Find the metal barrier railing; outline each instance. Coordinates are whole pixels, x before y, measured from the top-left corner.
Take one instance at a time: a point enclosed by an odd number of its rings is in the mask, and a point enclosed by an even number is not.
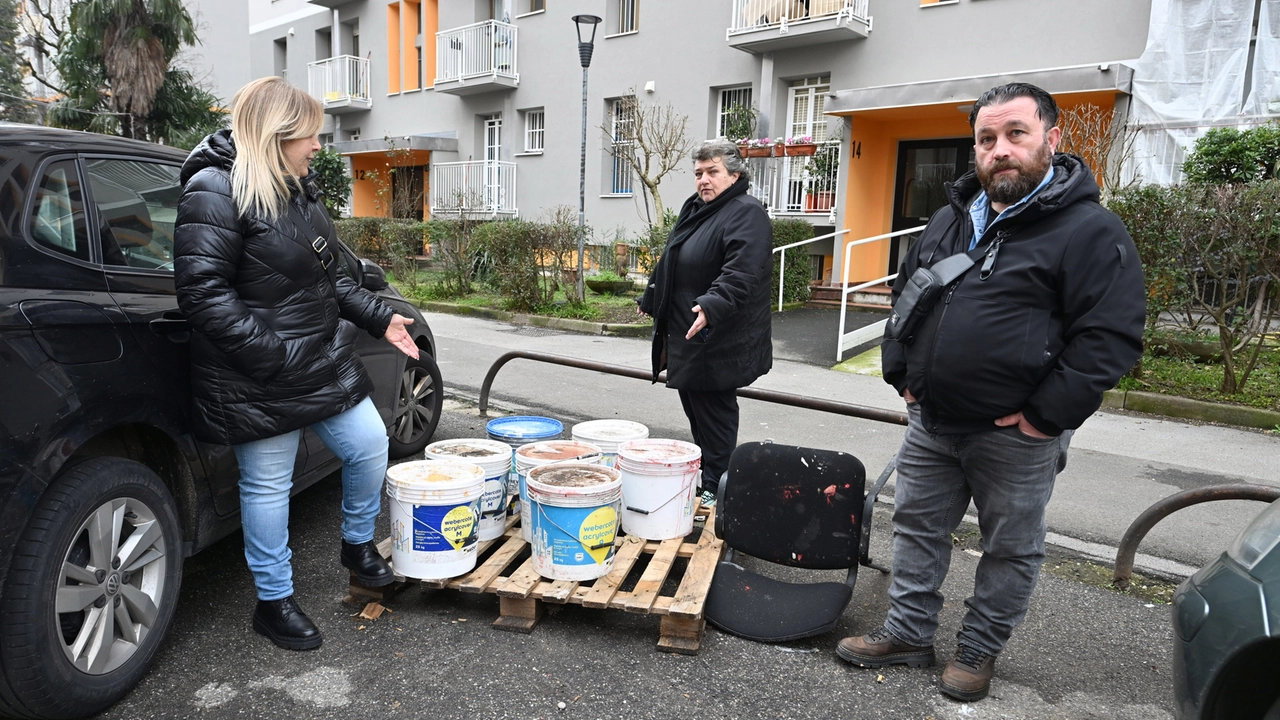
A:
[[[905,426],[907,422],[907,414],[902,412],[751,387],[744,387],[736,390],[738,397],[820,411]],[[524,359],[650,381],[654,379],[651,372],[643,369],[533,351],[511,351],[499,357],[491,366],[481,386],[479,398],[479,412],[482,417],[487,414],[488,401],[493,382],[503,366],[514,359]],[[665,382],[665,372],[657,377],[658,382]]]

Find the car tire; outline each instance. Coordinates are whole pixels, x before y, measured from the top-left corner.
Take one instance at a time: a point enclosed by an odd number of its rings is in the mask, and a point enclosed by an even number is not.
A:
[[[34,718],[80,718],[106,708],[124,696],[148,670],[172,622],[181,580],[183,547],[181,529],[173,499],[158,475],[142,464],[121,458],[99,457],[85,460],[63,471],[40,497],[18,542],[0,600],[0,714]]]
[[[439,369],[431,354],[422,349],[418,359],[408,359],[399,384],[394,415],[389,431],[389,453],[392,458],[401,458],[420,453],[430,441],[439,422],[443,400],[443,383]]]

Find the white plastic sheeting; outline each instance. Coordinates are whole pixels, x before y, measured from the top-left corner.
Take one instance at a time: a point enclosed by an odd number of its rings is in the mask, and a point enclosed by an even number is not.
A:
[[[1221,126],[1254,126],[1280,112],[1280,0],[1262,0],[1252,74],[1248,70],[1256,0],[1153,0],[1146,50],[1135,63],[1129,124],[1137,130],[1133,156],[1125,176],[1152,183],[1170,183],[1182,180],[1181,166],[1196,140],[1211,128]],[[1246,76],[1250,79],[1250,94],[1245,98]]]

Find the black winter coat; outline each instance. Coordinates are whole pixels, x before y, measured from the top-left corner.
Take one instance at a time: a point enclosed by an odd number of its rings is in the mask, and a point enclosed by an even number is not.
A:
[[[310,233],[298,230],[287,212],[272,220],[254,215],[239,216],[232,194],[229,173],[236,153],[230,131],[222,130],[206,138],[191,154],[180,171],[183,185],[175,230],[175,280],[178,302],[191,327],[193,422],[195,435],[205,442],[232,445],[279,435],[316,423],[353,407],[373,392],[373,384],[355,352],[356,325],[381,338],[394,312],[388,305],[344,275],[331,278],[307,240]],[[337,235],[309,179],[291,200],[332,243]]]
[[[1054,159],[1055,176],[1030,202],[988,227],[978,246],[1002,236],[993,273],[984,281],[977,266],[942,294],[909,346],[886,338],[882,348],[884,378],[901,392],[907,388],[919,400],[925,429],[935,433],[967,433],[994,429],[993,420],[1021,411],[1034,428],[1052,436],[1080,426],[1100,405],[1103,392],[1113,386],[1141,356],[1145,313],[1145,289],[1137,249],[1119,218],[1098,204],[1099,190],[1089,168],[1075,155],[1057,154]],[[967,250],[974,229],[968,210],[981,188],[972,171],[948,186],[950,204],[937,212],[905,258],[893,289],[894,302],[915,268]]]
[[[772,357],[770,309],[772,226],[761,204],[746,192],[746,180],[740,180],[708,204],[695,195],[684,203],[675,228],[640,301],[640,309],[655,318],[652,359],[654,382],[660,370],[667,369],[667,387],[697,391],[722,391],[746,386],[771,369]],[[686,341],[685,335],[695,320],[694,305],[702,306],[708,325],[700,335]]]

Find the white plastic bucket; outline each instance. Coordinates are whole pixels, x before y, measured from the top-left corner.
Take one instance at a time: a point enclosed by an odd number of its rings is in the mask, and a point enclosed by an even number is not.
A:
[[[612,569],[621,503],[621,477],[616,469],[588,463],[562,463],[532,468],[527,478],[529,514],[532,520],[532,557],[535,570],[542,576],[553,580],[582,581],[603,577]]]
[[[687,536],[693,529],[696,491],[701,461],[701,449],[692,443],[667,439],[628,440],[619,445],[617,467],[621,474],[623,499],[622,528],[626,534],[650,540],[662,540]]]
[[[428,459],[432,459],[477,464],[484,472],[485,483],[480,508],[479,539],[483,541],[501,537],[505,531],[508,477],[511,469],[511,453],[506,443],[485,439],[452,439],[432,443],[426,447],[425,454]]]
[[[616,419],[602,419],[579,423],[573,426],[571,432],[572,438],[599,446],[603,454],[602,464],[612,467],[616,466],[618,444],[630,440],[648,439],[649,435],[648,427],[638,422]]]
[[[388,468],[386,490],[389,498],[393,564],[397,572],[408,577],[423,579],[442,579],[454,577],[470,572],[476,565],[481,496],[484,483],[484,472],[477,464],[424,460],[399,464]]]
[[[531,527],[531,519],[527,512],[528,508],[527,484],[526,480],[528,472],[534,468],[554,463],[577,462],[592,464],[599,464],[602,458],[601,448],[593,444],[570,440],[552,440],[543,442],[528,443],[517,448],[515,452],[515,471],[517,478],[522,537],[527,541],[532,542]]]

